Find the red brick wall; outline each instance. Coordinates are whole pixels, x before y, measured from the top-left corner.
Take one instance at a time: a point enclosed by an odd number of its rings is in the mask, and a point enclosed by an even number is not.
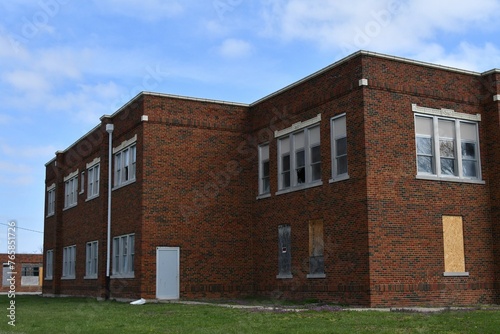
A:
[[[486,132],[488,121],[486,117],[480,124],[480,142],[484,184],[474,184],[419,180],[415,179],[416,173],[414,127],[412,103],[427,107],[453,109],[457,112],[484,115],[480,77],[456,73],[383,59],[367,57],[364,61],[365,75],[369,81],[365,97],[365,119],[368,189],[371,296],[371,305],[451,305],[456,304],[491,303],[495,299],[494,280],[494,267],[492,225],[489,202],[491,177],[489,171],[491,162],[486,157]],[[443,277],[444,263],[442,215],[463,216],[464,230],[465,264],[470,277]]]
[[[22,285],[22,270],[23,264],[31,264],[40,265],[40,274],[41,276],[43,271],[42,264],[43,260],[41,254],[0,254],[0,260],[2,264],[9,264],[9,272],[15,273],[12,275],[8,275],[6,279],[10,279],[13,275],[14,281],[10,280],[8,286],[0,285],[0,292],[5,293],[14,293],[14,295],[20,293],[30,293],[41,292],[42,288],[41,284],[36,286],[26,285]],[[11,282],[14,282],[14,292],[11,287]],[[0,274],[2,275],[2,283],[3,281],[3,270]],[[13,268],[10,268],[10,264],[14,266]]]

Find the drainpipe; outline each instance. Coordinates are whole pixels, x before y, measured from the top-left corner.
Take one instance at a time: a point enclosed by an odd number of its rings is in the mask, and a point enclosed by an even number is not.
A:
[[[106,276],[105,289],[106,299],[110,299],[110,263],[111,245],[110,247],[111,239],[111,208],[112,186],[112,135],[114,128],[114,124],[106,124],[106,130],[109,135],[108,162],[108,201],[107,224],[107,243],[106,266]]]

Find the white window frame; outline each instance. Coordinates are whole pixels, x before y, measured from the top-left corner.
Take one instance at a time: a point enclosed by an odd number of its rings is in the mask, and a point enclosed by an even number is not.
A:
[[[76,245],[71,245],[73,246],[64,247],[63,250],[63,258],[62,275],[62,279],[75,279],[76,275],[75,273],[76,261]]]
[[[46,262],[45,279],[50,280],[53,278],[53,265],[54,251],[52,250],[47,250],[46,255]]]
[[[112,278],[134,278],[134,265],[135,243],[135,234],[130,234],[118,236],[113,238],[113,263],[112,270],[113,268]]]
[[[90,241],[92,242],[87,242],[86,247],[86,264],[85,275],[84,279],[96,279],[98,276],[98,241]]]
[[[131,145],[124,148],[119,151],[115,152],[114,157],[114,188],[118,188],[129,184],[135,182],[136,178],[136,145],[135,143]]]
[[[78,176],[79,172],[78,170],[65,177],[64,179],[65,185],[64,208],[64,209],[68,209],[73,207],[77,205],[78,195]]]
[[[454,112],[453,110],[424,108],[413,105],[414,117],[415,150],[416,162],[416,169],[417,173],[416,178],[421,179],[484,184],[482,179],[480,153],[479,128],[480,115],[473,115]],[[477,175],[474,177],[463,176],[463,161],[466,160],[462,155],[462,147],[461,132],[461,123],[473,124],[476,130],[475,133],[476,137],[474,142],[476,145],[476,163]],[[431,138],[432,152],[431,156],[432,158],[433,169],[430,173],[428,172],[419,171],[418,160],[418,138]],[[441,162],[440,143],[441,139],[453,140],[454,146],[454,163],[455,175],[444,174],[441,170]],[[429,118],[432,122],[432,132],[430,136],[417,133],[416,125],[417,117]],[[449,121],[454,122],[454,138],[440,137],[439,132],[439,121]]]
[[[87,189],[87,200],[89,200],[95,198],[99,196],[100,178],[100,165],[99,163],[92,166],[87,169],[87,176],[88,182]]]
[[[278,131],[275,131],[275,137],[277,140],[278,174],[278,190],[275,195],[277,195],[303,189],[322,185],[321,172],[319,179],[315,180],[312,179],[313,170],[312,153],[312,149],[318,146],[321,148],[321,140],[317,143],[312,141],[310,135],[311,130],[317,127],[321,135],[321,128],[320,124],[321,118],[321,114],[318,114],[315,118],[302,122],[297,123],[286,129]],[[296,155],[302,150],[296,149],[294,140],[295,136],[299,135],[303,132],[304,140],[304,157],[305,179],[303,183],[298,182],[298,177],[296,172],[297,166]],[[290,187],[285,187],[283,180],[283,157],[285,156],[282,149],[281,141],[287,139],[289,140],[290,171]],[[319,163],[321,164],[321,159]]]
[[[270,161],[269,156],[269,143],[265,143],[260,145],[259,145],[258,149],[259,169],[258,173],[259,177],[259,194],[258,198],[265,198],[270,196],[270,172],[269,165]],[[266,162],[268,165],[268,172],[267,177],[264,173],[265,168],[263,167]],[[266,190],[266,178],[267,180],[267,188]]]
[[[47,217],[53,216],[55,213],[55,200],[56,190],[55,183],[47,188]]]
[[[345,138],[347,147],[347,121],[346,112],[337,116],[331,118],[330,122],[331,136],[331,170],[332,174],[331,176],[330,183],[344,180],[349,179],[348,171],[349,167],[348,160],[347,163],[347,169],[345,173],[338,174],[338,164],[337,160],[339,156],[337,150],[337,140]],[[344,130],[345,134],[339,133],[341,134],[335,133],[335,122],[336,122],[343,118],[345,123],[345,128]],[[346,152],[344,156],[348,159],[348,151],[346,146]]]

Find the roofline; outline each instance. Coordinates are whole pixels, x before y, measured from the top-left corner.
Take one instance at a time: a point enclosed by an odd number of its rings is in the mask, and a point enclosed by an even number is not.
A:
[[[481,73],[473,71],[465,70],[453,67],[435,64],[427,62],[414,60],[412,59],[384,54],[380,53],[362,50],[360,50],[334,63],[295,82],[250,104],[250,108],[269,99],[285,92],[336,67],[355,58],[363,55],[386,59],[416,65],[464,74],[477,76],[481,76],[493,73],[500,73],[500,69],[495,69]]]
[[[478,76],[488,75],[494,73],[500,73],[500,69],[496,68],[482,73],[460,69],[458,68],[440,65],[422,61],[412,60],[412,59],[363,50],[359,50],[326,67],[315,72],[268,95],[249,104],[219,100],[199,98],[179,95],[142,91],[121,107],[111,115],[104,115],[100,117],[101,122],[105,118],[112,118],[128,107],[137,100],[145,95],[192,101],[246,107],[252,107],[271,98],[281,94],[310,80],[336,67],[357,57],[364,55],[416,65],[469,75]],[[100,127],[100,123],[92,129],[70,145],[64,151],[58,151],[55,153],[65,153],[72,147],[81,140]],[[46,166],[53,162],[56,158],[55,157],[45,164]]]
[[[65,153],[68,151],[80,141],[89,135],[100,127],[103,119],[108,118],[113,118],[121,112],[139,99],[144,96],[153,96],[192,101],[228,105],[245,107],[249,107],[249,104],[241,103],[210,99],[197,98],[186,96],[177,95],[152,92],[142,91],[135,96],[111,115],[106,114],[100,117],[101,122],[71,144],[65,149],[56,151],[55,154],[61,153]],[[54,157],[45,164],[46,167],[54,161],[55,161],[56,157]]]

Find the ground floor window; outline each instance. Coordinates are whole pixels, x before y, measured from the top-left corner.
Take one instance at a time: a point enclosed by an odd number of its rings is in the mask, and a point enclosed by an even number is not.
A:
[[[278,250],[278,268],[279,272],[276,278],[292,278],[291,267],[291,225],[279,225],[278,230],[279,247]]]
[[[133,277],[134,273],[134,252],[135,234],[130,234],[128,235],[124,235],[113,238],[113,275],[121,277]]]

